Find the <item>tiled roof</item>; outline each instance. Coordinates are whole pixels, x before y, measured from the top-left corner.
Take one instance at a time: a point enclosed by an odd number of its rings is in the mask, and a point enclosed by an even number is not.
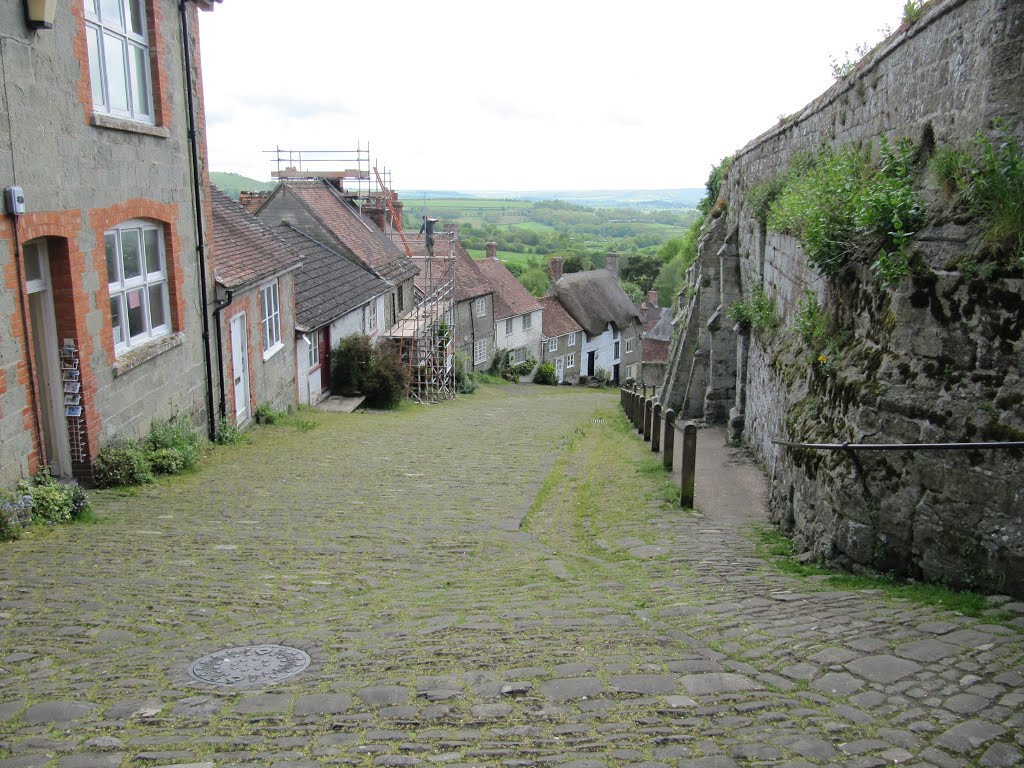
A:
[[[493,303],[495,321],[528,313],[542,308],[539,302],[498,259],[486,258],[476,262],[475,265],[481,275],[492,288],[494,295]]]
[[[618,279],[607,268],[566,274],[552,285],[552,293],[558,298],[562,305],[590,336],[601,335],[610,322],[621,331],[633,323],[640,323],[640,314],[620,285]]]
[[[454,256],[455,274],[455,302],[464,302],[493,292],[493,290],[480,272],[475,262],[456,236],[449,239],[446,233],[439,233],[435,239],[435,258],[442,257],[442,249],[450,249]],[[428,256],[423,235],[407,235],[407,240],[413,253],[413,260],[420,270],[416,280],[417,287],[425,293],[427,273],[425,265]],[[445,268],[443,264],[436,269]]]
[[[302,255],[303,262],[295,277],[296,309],[296,324],[303,330],[314,330],[361,306],[374,297],[387,292],[390,288],[387,282],[334,250],[306,236],[287,223],[281,223],[275,229],[281,238]]]
[[[581,326],[574,320],[554,296],[548,296],[539,300],[543,308],[542,325],[542,332],[545,337],[550,338],[561,336],[566,334],[583,332]]]
[[[218,188],[211,185],[212,219],[211,257],[217,282],[229,289],[245,286],[284,271],[296,268],[303,257],[276,235],[273,230],[247,212]]]
[[[396,286],[417,274],[417,268],[404,252],[401,246],[397,245],[368,218],[363,215],[326,182],[314,181],[310,182],[287,182],[285,186],[358,258],[367,266]]]
[[[670,342],[650,339],[642,339],[642,360],[646,362],[654,363],[665,362],[669,359],[669,352]]]

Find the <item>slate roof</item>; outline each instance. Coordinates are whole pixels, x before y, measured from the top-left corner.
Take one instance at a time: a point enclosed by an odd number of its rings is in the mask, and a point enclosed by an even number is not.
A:
[[[302,256],[276,235],[272,229],[246,211],[217,187],[211,185],[212,219],[211,257],[216,281],[229,290],[252,284],[276,274],[295,269],[302,260]]]
[[[477,270],[490,286],[494,293],[493,304],[495,321],[497,321],[543,309],[540,303],[498,259],[486,258],[475,262]]]
[[[280,238],[302,255],[303,261],[295,276],[296,326],[305,332],[319,328],[366,303],[376,296],[387,292],[391,289],[386,281],[337,252],[305,235],[287,223],[281,223],[274,229]]]
[[[543,308],[542,325],[542,332],[545,338],[552,338],[572,333],[582,333],[582,328],[569,314],[554,295],[539,299]]]
[[[415,276],[417,268],[407,256],[401,246],[397,245],[368,218],[362,214],[328,183],[321,181],[307,182],[287,182],[283,185],[300,200],[361,262],[395,286]]]
[[[565,274],[552,287],[552,294],[557,297],[562,305],[590,336],[597,336],[604,332],[609,322],[621,331],[631,324],[641,322],[640,313],[624,291],[615,275],[606,269]]]

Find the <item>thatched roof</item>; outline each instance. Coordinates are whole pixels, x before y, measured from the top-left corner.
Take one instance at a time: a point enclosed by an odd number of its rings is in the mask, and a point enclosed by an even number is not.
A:
[[[609,322],[620,331],[635,323],[641,324],[640,313],[622,288],[614,274],[605,268],[583,272],[564,274],[552,287],[552,293],[569,313],[590,336],[597,336],[604,332]]]

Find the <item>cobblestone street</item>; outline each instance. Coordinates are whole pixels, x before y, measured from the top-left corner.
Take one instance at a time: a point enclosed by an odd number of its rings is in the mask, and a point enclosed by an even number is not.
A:
[[[132,492],[93,493],[98,524],[69,526],[0,546],[0,768],[103,768],[192,764],[302,768],[306,766],[672,766],[818,765],[1011,766],[1024,762],[1024,640],[1021,629],[863,592],[815,591],[815,581],[778,574],[756,555],[749,528],[762,520],[758,473],[713,430],[702,431],[696,513],[663,502],[664,484],[646,445],[627,430],[615,391],[509,386],[488,387],[454,402],[387,413],[302,413],[316,429],[260,428],[251,443],[215,449],[199,471]],[[273,685],[216,686],[189,677],[192,662],[224,648],[265,644],[292,646],[310,655],[308,668]],[[996,599],[992,609],[1023,612],[1024,605]]]

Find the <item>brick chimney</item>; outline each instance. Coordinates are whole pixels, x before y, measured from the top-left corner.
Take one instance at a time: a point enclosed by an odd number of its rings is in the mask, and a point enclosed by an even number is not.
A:
[[[403,215],[404,203],[398,200],[398,195],[392,191],[391,194],[392,206],[394,210],[394,214],[392,217],[395,228],[401,230],[403,223]]]
[[[493,241],[486,242],[486,254],[487,258],[497,260],[497,243]]]
[[[240,191],[239,196],[239,202],[249,213],[254,213],[271,193],[267,191]]]
[[[551,283],[556,283],[563,275],[563,258],[556,256],[549,259],[548,272]]]
[[[648,291],[647,298],[647,302],[650,306],[654,307],[658,307],[658,294],[656,290],[652,289]]]
[[[385,204],[382,198],[370,198],[361,208],[362,213],[374,222],[375,225],[382,231],[386,231],[386,209]]]
[[[608,252],[606,255],[606,267],[611,273],[617,277],[619,276],[619,255],[615,252]]]

